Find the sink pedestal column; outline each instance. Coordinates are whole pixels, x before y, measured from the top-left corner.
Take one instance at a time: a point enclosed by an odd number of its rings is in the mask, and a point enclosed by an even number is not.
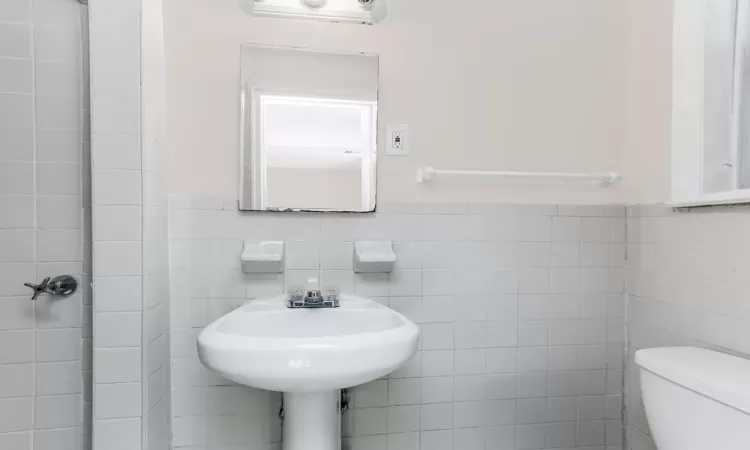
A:
[[[337,391],[318,393],[283,393],[284,415],[282,445],[282,450],[341,450],[341,426],[340,403],[341,392]]]

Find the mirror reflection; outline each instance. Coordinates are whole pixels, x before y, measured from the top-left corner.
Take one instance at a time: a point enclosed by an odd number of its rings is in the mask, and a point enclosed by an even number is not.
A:
[[[244,45],[242,49],[242,92],[241,101],[242,121],[241,154],[242,167],[240,209],[259,211],[320,211],[369,212],[375,209],[376,183],[378,68],[378,59],[376,55],[326,52],[305,49]]]

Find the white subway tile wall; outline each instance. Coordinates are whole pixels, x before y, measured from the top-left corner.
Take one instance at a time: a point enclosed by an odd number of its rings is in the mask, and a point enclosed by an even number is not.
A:
[[[635,351],[644,348],[664,346],[689,345],[715,349],[748,357],[750,353],[750,263],[750,210],[747,206],[710,208],[674,211],[664,206],[639,206],[628,209],[628,258],[627,277],[629,297],[627,307],[629,346],[626,375],[628,442],[632,450],[655,450],[643,407],[637,367],[633,361]]]
[[[165,95],[165,62],[163,33],[162,0],[151,0],[142,4],[142,69],[143,73],[142,126],[143,135],[141,157],[143,189],[143,307],[145,313],[142,332],[145,349],[145,393],[143,409],[146,432],[144,450],[169,450],[172,438],[171,419],[169,332],[170,321],[169,300],[169,261],[167,168]],[[137,92],[140,88],[133,78],[118,72],[130,91]],[[131,162],[126,158],[120,161],[121,167],[128,167]],[[127,236],[126,230],[120,228],[117,232]],[[104,160],[114,167],[116,160],[108,160]]]
[[[355,450],[592,449],[620,450],[623,442],[622,410],[625,231],[625,207],[617,206],[596,207],[456,204],[452,205],[398,204],[382,205],[375,215],[263,214],[237,212],[235,200],[171,197],[171,259],[172,383],[174,447],[198,450],[279,448],[281,425],[277,417],[280,395],[235,385],[202,367],[196,355],[196,336],[206,324],[251,299],[279,293],[313,275],[347,293],[369,296],[399,311],[422,326],[421,348],[412,361],[386,378],[353,389],[353,407],[343,418],[344,446]],[[240,271],[239,256],[244,238],[287,241],[287,266],[283,275],[245,275]],[[392,274],[353,274],[351,265],[353,240],[392,239],[399,259]]]
[[[84,70],[87,64],[86,9],[76,2],[53,2],[46,0],[8,0],[0,2],[0,274],[0,396],[0,449],[90,449],[91,371],[91,293],[90,288],[91,260],[89,247],[83,243],[90,228],[90,191],[87,178],[88,118],[88,88]],[[30,299],[31,290],[22,284],[69,273],[79,280],[79,291],[69,298],[53,299],[45,295],[33,303]]]
[[[140,152],[140,130],[116,126],[119,118],[109,107],[102,106],[102,99],[120,91],[121,86],[112,82],[116,72],[123,71],[137,75],[141,64],[139,52],[120,53],[110,50],[114,42],[129,41],[138,48],[140,41],[140,1],[129,0],[110,5],[92,1],[89,8],[91,48],[92,147],[91,152],[92,174],[94,289],[94,361],[93,448],[99,450],[114,448],[141,449],[145,426],[142,411],[144,385],[145,357],[143,346],[143,249],[142,232],[143,226],[141,174],[141,166],[113,167],[107,143],[115,139],[111,136],[127,135],[137,143],[133,150]],[[136,399],[121,398],[124,392],[136,392]],[[138,102],[140,92],[130,93]],[[126,291],[117,292],[123,286],[129,287]]]
[[[95,450],[132,449],[166,450],[170,448],[171,430],[169,381],[169,282],[168,221],[164,127],[164,64],[161,1],[122,0],[115,3],[91,2],[91,63],[93,201],[94,206],[93,231],[95,303],[94,372],[94,446]]]

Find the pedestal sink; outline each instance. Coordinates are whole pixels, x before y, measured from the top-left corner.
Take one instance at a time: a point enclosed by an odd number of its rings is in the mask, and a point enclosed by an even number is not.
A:
[[[411,358],[416,351],[419,332],[417,326],[402,315],[372,300],[343,295],[339,308],[305,309],[288,309],[285,296],[254,300],[217,320],[203,330],[198,338],[198,350],[201,361],[206,367],[235,382],[256,388],[284,392],[283,450],[337,450],[341,449],[339,400],[340,390],[372,381],[395,370]]]

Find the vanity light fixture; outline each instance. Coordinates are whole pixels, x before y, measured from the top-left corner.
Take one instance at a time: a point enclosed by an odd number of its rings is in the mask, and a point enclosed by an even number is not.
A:
[[[266,16],[282,18],[302,18],[322,20],[332,22],[351,22],[371,25],[384,19],[387,14],[387,7],[386,0],[240,0],[242,7],[246,12],[258,16]]]

